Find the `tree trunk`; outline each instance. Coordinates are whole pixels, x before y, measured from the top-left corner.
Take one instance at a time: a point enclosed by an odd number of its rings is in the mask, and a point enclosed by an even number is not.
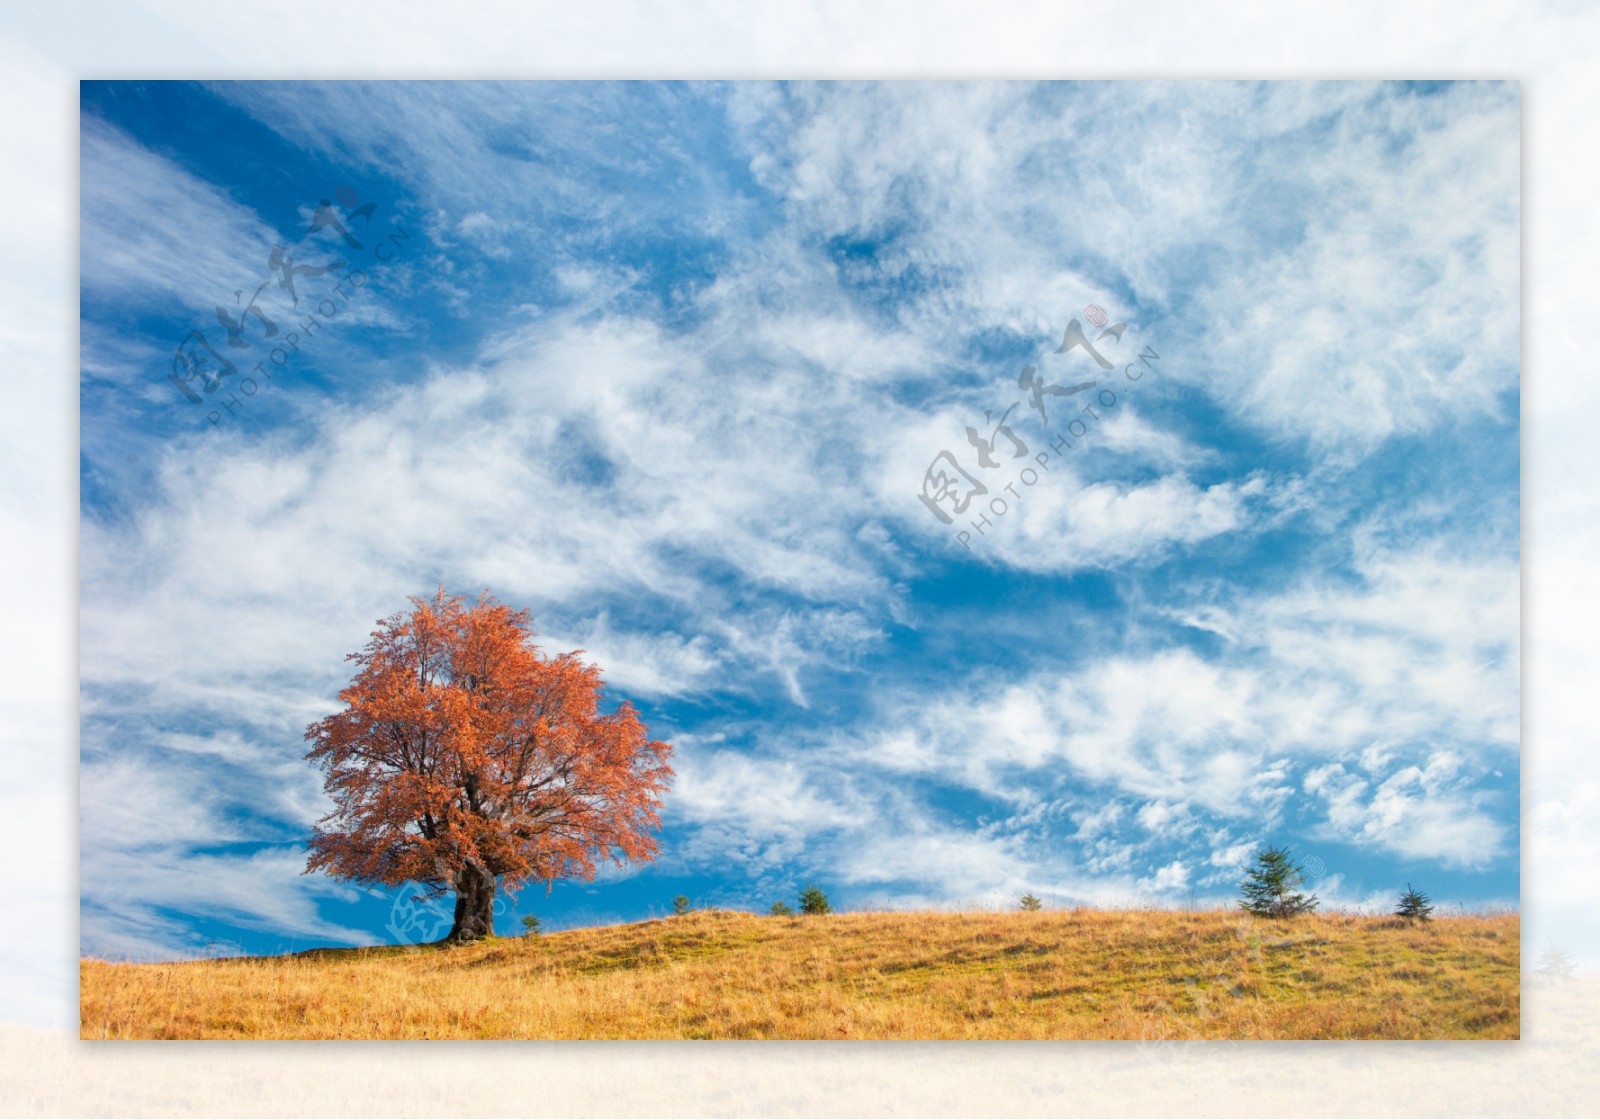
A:
[[[494,877],[482,863],[474,860],[465,863],[455,876],[456,903],[453,926],[447,938],[448,942],[473,942],[493,935],[493,907],[496,884]]]

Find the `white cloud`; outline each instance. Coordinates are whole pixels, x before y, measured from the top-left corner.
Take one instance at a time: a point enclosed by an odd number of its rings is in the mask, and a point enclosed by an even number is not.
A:
[[[234,291],[270,278],[265,265],[278,236],[251,210],[228,196],[225,190],[196,177],[94,116],[85,116],[81,135],[83,240],[82,285],[86,296],[123,302],[147,311],[170,303],[205,316],[202,326],[215,323],[214,307],[229,300]]]
[[[1195,543],[1238,529],[1250,521],[1249,503],[1267,488],[1261,476],[1200,487],[1179,475],[1169,475],[1147,484],[1094,483],[1083,487],[1071,472],[1060,471],[1034,485],[1017,504],[1017,514],[984,543],[1009,565],[1029,570],[1044,571],[1105,566],[1160,557],[1172,548]]]
[[[1509,830],[1476,782],[1519,747],[1516,723],[1504,715],[1517,710],[1516,567],[1458,557],[1447,562],[1427,551],[1363,556],[1358,580],[1308,579],[1283,592],[1235,597],[1217,609],[1236,639],[1209,659],[1183,646],[1086,658],[1076,669],[1042,668],[1016,681],[974,685],[963,697],[931,702],[920,696],[884,709],[882,731],[862,741],[841,737],[828,752],[894,774],[914,774],[961,785],[1026,811],[1075,786],[1105,791],[1105,803],[1076,813],[1076,838],[1090,861],[1121,867],[1145,836],[1177,841],[1198,827],[1197,813],[1260,833],[1301,809],[1293,799],[1303,791],[1322,814],[1299,823],[1346,842],[1453,865],[1481,867],[1504,852]],[[1213,839],[1209,864],[1227,871],[1249,854],[1253,838]],[[1137,799],[1131,836],[1121,825],[1126,798]],[[1378,728],[1394,736],[1379,744],[1370,737]]]
[[[1308,775],[1303,787],[1326,804],[1327,834],[1340,841],[1377,845],[1412,859],[1435,860],[1447,866],[1478,867],[1503,853],[1508,839],[1508,828],[1482,807],[1482,796],[1471,791],[1458,775],[1462,759],[1451,751],[1433,751],[1421,766],[1411,765],[1395,771],[1376,784],[1347,773],[1340,764],[1330,764]]]
[[[1206,389],[1272,432],[1359,454],[1390,432],[1427,430],[1446,417],[1497,412],[1496,394],[1517,384],[1519,110],[1515,85],[1461,85],[1425,99],[1362,83],[1259,87],[1245,85],[1081,86],[1045,99],[1025,87],[906,84],[886,90],[856,86],[740,89],[733,104],[751,130],[757,174],[824,236],[889,237],[882,268],[936,275],[946,283],[920,310],[919,327],[926,332],[969,330],[976,321],[1037,334],[1061,329],[1063,314],[1089,301],[1118,303],[1061,265],[1081,251],[1117,263],[1139,300],[1168,303],[1193,254],[1223,244],[1235,266],[1206,284],[1203,334],[1187,341],[1213,360]]]
[[[1243,257],[1204,300],[1216,330],[1213,391],[1274,433],[1306,436],[1321,448],[1370,446],[1394,432],[1419,432],[1466,413],[1499,415],[1498,393],[1518,387],[1519,267],[1519,109],[1516,85],[1458,85],[1434,97],[1384,97],[1337,119],[1327,142],[1302,147],[1294,165],[1277,169],[1284,191],[1311,191],[1321,200],[1300,235],[1281,251]]]
[[[190,852],[173,847],[134,852],[113,849],[97,852],[93,860],[85,860],[81,886],[86,900],[81,938],[88,954],[173,958],[201,948],[198,937],[173,938],[177,927],[161,910],[283,937],[282,951],[304,946],[305,941],[372,945],[376,940],[371,931],[348,928],[320,917],[318,899],[332,897],[352,899],[355,892],[322,879],[304,878],[304,852],[297,850],[261,850],[247,856],[223,856]]]
[[[1112,801],[1104,804],[1095,810],[1082,812],[1074,818],[1078,826],[1076,837],[1081,840],[1091,840],[1122,819],[1125,807],[1120,802]]]
[[[732,863],[756,874],[794,864],[823,834],[842,829],[857,830],[874,817],[873,807],[846,784],[834,782],[825,787],[816,782],[817,774],[797,758],[776,759],[729,749],[705,749],[692,737],[678,740],[673,765],[676,775],[672,797],[666,811],[668,823],[679,820],[694,827],[692,838],[666,857],[668,865],[703,866]]]
[[[1240,843],[1229,844],[1213,849],[1206,860],[1211,865],[1230,875],[1242,871],[1253,856],[1257,848],[1256,842],[1248,841]]]
[[[1175,860],[1158,869],[1154,876],[1139,879],[1138,885],[1141,889],[1156,893],[1178,891],[1188,886],[1190,870],[1182,861]]]
[[[544,644],[557,649],[581,648],[587,661],[601,668],[608,684],[632,695],[681,696],[703,687],[707,677],[722,663],[704,634],[689,639],[672,632],[647,633],[634,630],[616,631],[603,611],[578,637],[567,638],[560,635],[542,636],[539,640]]]
[[[1182,828],[1188,825],[1188,805],[1182,802],[1172,803],[1158,800],[1145,803],[1136,814],[1137,819],[1141,826],[1150,831],[1160,833],[1172,827]]]

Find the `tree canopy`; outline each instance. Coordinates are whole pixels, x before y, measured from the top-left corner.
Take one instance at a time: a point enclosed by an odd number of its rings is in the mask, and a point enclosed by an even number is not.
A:
[[[347,657],[358,666],[352,681],[339,695],[343,708],[307,728],[308,760],[322,769],[335,809],[320,822],[310,841],[307,868],[360,882],[391,885],[412,881],[458,893],[453,939],[466,940],[492,933],[492,902],[496,882],[510,889],[532,880],[593,879],[598,861],[643,861],[655,857],[660,801],[671,781],[670,745],[652,740],[629,702],[602,713],[602,675],[575,652],[548,657],[532,642],[531,616],[482,594],[473,606],[441,589],[430,599],[411,597],[411,609],[382,620],[364,649]]]

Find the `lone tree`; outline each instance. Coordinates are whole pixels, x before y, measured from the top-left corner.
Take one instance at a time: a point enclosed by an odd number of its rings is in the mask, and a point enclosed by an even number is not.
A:
[[[1537,972],[1551,978],[1563,978],[1571,975],[1575,969],[1575,963],[1570,955],[1562,948],[1552,945],[1541,953],[1537,963]]]
[[[1039,911],[1042,907],[1042,902],[1030,892],[1021,896],[1018,901],[1019,908],[1024,911],[1034,912]]]
[[[687,914],[691,908],[691,901],[685,896],[679,895],[672,899],[671,905],[673,914],[679,916]]]
[[[412,608],[381,620],[364,649],[348,657],[359,669],[339,697],[344,709],[309,726],[307,759],[325,772],[325,788],[336,806],[313,832],[306,869],[366,884],[421,883],[436,897],[451,889],[457,897],[449,942],[473,941],[493,934],[493,906],[497,883],[512,891],[529,880],[593,879],[598,860],[645,861],[655,857],[660,798],[670,784],[669,744],[650,741],[631,704],[601,714],[601,672],[579,660],[578,651],[547,657],[532,641],[531,616],[483,594],[472,606],[441,588],[432,599],[411,597]]]
[[[1286,848],[1269,846],[1257,852],[1253,864],[1246,870],[1246,877],[1239,886],[1244,897],[1240,907],[1255,916],[1271,918],[1286,918],[1314,910],[1319,905],[1315,895],[1306,895],[1295,889],[1304,882],[1303,870],[1294,864]]]
[[[786,916],[791,915],[795,912],[784,901],[779,901],[774,903],[770,909],[769,913],[774,916]]]
[[[798,899],[800,912],[807,915],[827,914],[833,912],[825,893],[813,885],[808,884],[800,893]]]
[[[1431,915],[1434,908],[1429,897],[1421,892],[1417,891],[1408,883],[1406,891],[1399,898],[1395,916],[1410,920],[1425,921],[1431,920]]]

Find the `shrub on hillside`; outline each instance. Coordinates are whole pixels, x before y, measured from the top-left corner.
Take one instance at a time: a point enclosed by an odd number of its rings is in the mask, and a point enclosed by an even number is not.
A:
[[[1297,889],[1304,881],[1304,871],[1294,864],[1287,848],[1269,846],[1258,851],[1240,886],[1243,899],[1240,907],[1255,916],[1269,918],[1286,918],[1315,910],[1319,904],[1315,895],[1306,895]]]
[[[808,915],[827,914],[832,912],[832,908],[825,894],[813,885],[808,884],[799,896],[799,906],[800,912]]]
[[[1572,958],[1564,949],[1552,945],[1542,952],[1537,962],[1537,972],[1550,979],[1564,978],[1570,976],[1575,971],[1575,963]]]
[[[1431,920],[1431,915],[1434,908],[1428,896],[1415,890],[1408,882],[1406,892],[1400,896],[1395,916],[1409,920],[1424,921]]]

